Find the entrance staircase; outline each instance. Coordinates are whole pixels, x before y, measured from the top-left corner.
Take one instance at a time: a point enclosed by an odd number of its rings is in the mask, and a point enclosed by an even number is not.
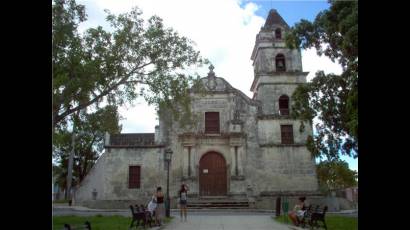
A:
[[[249,209],[249,204],[248,199],[244,198],[231,198],[222,196],[220,197],[206,197],[194,198],[190,198],[188,202],[188,209]]]

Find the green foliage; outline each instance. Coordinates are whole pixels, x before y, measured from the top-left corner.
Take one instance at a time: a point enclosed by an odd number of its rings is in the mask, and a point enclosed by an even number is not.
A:
[[[310,107],[309,100],[309,91],[310,89],[308,84],[304,84],[306,85],[301,85],[297,87],[292,96],[293,102],[291,106],[292,106],[292,111],[291,116],[294,118],[300,118],[307,121],[311,122],[316,114],[315,115],[315,110],[314,110]]]
[[[327,225],[328,229],[335,230],[354,230],[358,229],[358,218],[354,217],[341,216],[339,215],[326,214],[325,220]],[[276,221],[283,223],[292,224],[291,220],[289,218],[285,219],[283,215],[278,217],[271,217]]]
[[[192,101],[196,98],[187,95],[192,94],[196,94],[204,97],[207,93],[205,87],[198,74],[197,77],[193,82],[193,84],[189,90],[185,91],[183,95],[180,95],[179,100],[165,100],[159,103],[159,108],[158,113],[167,127],[171,126],[173,121],[178,121],[179,128],[185,129],[185,132],[192,132],[192,130],[196,130],[201,118],[201,114],[196,113],[192,113],[191,106],[193,105]],[[207,59],[205,63],[210,63]],[[174,114],[173,116],[169,116],[170,114]]]
[[[349,169],[347,162],[340,160],[334,160],[332,161],[321,161],[317,166],[317,174],[319,182],[319,186],[324,193],[327,193],[331,191],[351,187],[357,185],[357,179],[358,175],[356,171]]]
[[[329,1],[331,5],[330,9],[320,12],[316,17],[313,23],[306,20],[302,20],[293,27],[287,35],[285,39],[290,48],[295,48],[299,47],[306,48],[316,48],[319,56],[323,54],[334,60],[338,60],[342,66],[346,66],[350,63],[357,61],[358,55],[358,5],[357,1]],[[324,43],[327,46],[323,47]]]
[[[313,139],[315,138],[310,135],[308,135],[306,144],[307,148],[311,153],[312,154],[312,158],[315,158],[320,156],[320,146],[318,146],[316,145],[321,143],[316,141]]]
[[[121,129],[119,122],[120,117],[115,106],[107,106],[92,113],[87,113],[83,111],[76,116],[74,122],[76,132],[75,135],[75,151],[73,167],[73,185],[80,183],[92,167],[104,148],[104,142],[105,132],[114,133],[120,133]],[[57,181],[60,187],[65,187],[68,167],[68,161],[72,148],[72,131],[68,131],[67,129],[59,129],[54,132],[53,145],[53,158],[57,161],[59,165],[55,167],[53,174],[57,176]]]
[[[98,215],[94,216],[90,216],[86,217],[78,216],[53,216],[53,229],[58,230],[63,229],[65,222],[74,225],[82,225],[86,221],[90,222],[93,230],[117,230],[128,229],[131,221],[131,217],[126,217],[115,215],[117,216],[107,216]],[[168,218],[164,218],[164,223],[166,224],[172,221],[173,217]],[[141,226],[133,229],[145,229]]]
[[[52,30],[53,52],[52,60],[53,66],[53,126],[64,125],[73,113],[90,106],[99,107],[100,103],[105,101],[112,105],[121,105],[127,102],[132,102],[137,96],[143,96],[149,103],[154,105],[158,108],[162,105],[166,105],[176,114],[175,105],[184,105],[180,108],[189,108],[185,105],[189,102],[187,98],[188,88],[193,85],[195,81],[194,77],[184,74],[185,69],[193,65],[200,65],[206,62],[193,47],[193,42],[177,33],[173,29],[165,27],[161,18],[154,16],[145,22],[141,17],[142,12],[137,7],[126,13],[117,15],[111,14],[108,10],[106,19],[112,28],[112,32],[106,31],[100,26],[88,29],[85,33],[80,35],[78,31],[78,25],[86,20],[85,6],[77,5],[74,0],[53,0],[53,23]],[[136,87],[140,87],[140,91],[136,91]]]
[[[357,1],[330,1],[331,5],[330,9],[320,12],[317,16],[314,22],[302,20],[294,26],[285,38],[289,48],[294,48],[298,47],[307,48],[315,47],[319,55],[325,55],[333,61],[338,60],[343,69],[342,75],[326,74],[322,71],[318,71],[312,81],[297,88],[292,96],[293,102],[292,109],[294,118],[299,118],[310,122],[315,116],[320,120],[316,127],[317,135],[313,138],[314,144],[311,143],[311,149],[314,156],[325,156],[329,159],[338,159],[340,154],[356,157],[358,156],[358,72],[357,4]]]
[[[305,126],[303,121],[301,121],[300,124],[299,128],[299,132],[302,133],[305,131]]]
[[[131,219],[130,217],[116,216],[103,216],[105,217],[95,216],[84,217],[76,216],[53,216],[53,229],[58,230],[63,229],[65,223],[70,223],[68,224],[80,226],[83,225],[85,221],[89,221],[91,224],[93,230],[109,230],[128,229]]]

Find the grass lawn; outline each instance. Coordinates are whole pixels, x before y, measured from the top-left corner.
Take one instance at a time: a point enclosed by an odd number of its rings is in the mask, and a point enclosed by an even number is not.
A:
[[[330,214],[325,216],[326,220],[327,228],[330,230],[357,230],[358,228],[358,219],[354,217],[348,217]],[[293,225],[290,219],[288,218],[284,216],[279,216],[281,217],[271,217],[275,220],[282,223],[286,223],[286,218],[287,218],[287,224],[291,224]]]
[[[75,225],[82,225],[85,221],[89,221],[93,230],[127,230],[131,222],[131,217],[115,216],[105,216],[98,215],[94,216],[89,216],[85,217],[79,216],[53,216],[53,230],[59,230],[63,229],[64,223],[67,223]],[[165,218],[164,222],[169,223],[173,217]],[[143,229],[141,226],[137,229]]]

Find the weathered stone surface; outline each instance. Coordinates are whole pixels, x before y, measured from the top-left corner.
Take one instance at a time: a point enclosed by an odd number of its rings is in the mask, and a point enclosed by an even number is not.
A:
[[[314,161],[306,147],[306,138],[313,133],[309,122],[304,122],[304,129],[300,129],[301,122],[279,114],[279,96],[286,95],[290,98],[298,85],[306,82],[306,72],[302,72],[301,55],[299,50],[286,49],[282,40],[278,41],[273,37],[274,23],[269,30],[260,30],[252,56],[254,62],[255,76],[251,89],[255,93],[254,100],[248,97],[240,91],[234,88],[224,79],[216,75],[212,67],[208,76],[200,79],[206,91],[205,95],[191,90],[194,123],[183,128],[177,123],[167,121],[169,117],[160,112],[159,124],[155,129],[155,134],[150,134],[150,145],[143,148],[138,146],[125,147],[117,146],[113,143],[106,143],[110,148],[103,154],[77,191],[75,200],[88,206],[113,207],[121,207],[131,201],[147,203],[156,186],[162,186],[166,192],[166,165],[164,159],[164,148],[171,148],[173,152],[170,170],[170,196],[175,200],[181,181],[185,181],[190,188],[190,196],[199,197],[199,166],[201,157],[211,150],[220,153],[226,161],[227,175],[227,196],[252,199],[256,208],[274,208],[276,196],[284,191],[288,191],[293,202],[299,196],[304,194],[316,200],[318,186]],[[205,134],[205,112],[219,112],[220,134]],[[137,189],[128,189],[128,169],[129,165],[141,165],[141,187]],[[294,144],[281,144],[281,125],[293,125]],[[286,57],[286,72],[276,72],[275,56],[280,53]],[[95,188],[98,194],[96,200],[92,201],[92,192]],[[106,136],[106,141],[110,142],[110,137]],[[174,201],[171,207],[175,207]],[[144,135],[133,135],[139,137]]]
[[[166,172],[163,165],[163,155],[161,149],[153,148],[132,149],[132,148],[112,149],[110,153],[106,152],[102,155],[93,168],[76,191],[76,202],[79,203],[92,199],[92,192],[95,188],[97,192],[97,200],[135,200],[142,197],[147,201],[154,191],[156,185],[164,184],[164,179],[166,176]],[[141,179],[141,187],[138,189],[128,189],[128,168],[132,165],[141,165]]]

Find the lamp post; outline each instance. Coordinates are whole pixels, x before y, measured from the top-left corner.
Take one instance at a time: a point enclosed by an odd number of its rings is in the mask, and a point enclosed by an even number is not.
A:
[[[166,217],[170,217],[170,205],[169,188],[169,170],[170,164],[172,157],[173,151],[169,148],[165,150],[165,160],[167,163],[167,188],[166,199],[167,203],[166,208]]]

